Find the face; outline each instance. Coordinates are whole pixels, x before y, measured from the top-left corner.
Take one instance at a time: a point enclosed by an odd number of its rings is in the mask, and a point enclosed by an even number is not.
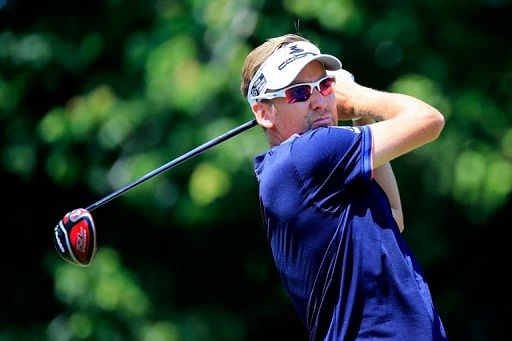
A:
[[[315,88],[312,94],[308,100],[304,102],[287,103],[285,98],[277,98],[270,100],[258,102],[252,106],[259,124],[266,128],[270,141],[272,145],[277,145],[284,141],[294,134],[304,132],[311,129],[323,126],[330,126],[337,125],[338,119],[336,107],[334,91],[330,95],[324,96]],[[306,82],[314,82],[326,76],[326,70],[320,62],[314,61],[310,63],[301,71],[290,85]]]

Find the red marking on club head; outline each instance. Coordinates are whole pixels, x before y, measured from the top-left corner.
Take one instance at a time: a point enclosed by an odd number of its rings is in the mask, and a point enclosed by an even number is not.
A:
[[[87,258],[93,252],[90,252],[90,248],[94,246],[91,240],[93,233],[86,219],[80,221],[72,227],[69,236],[72,251],[76,257],[80,262],[86,264],[91,260]]]

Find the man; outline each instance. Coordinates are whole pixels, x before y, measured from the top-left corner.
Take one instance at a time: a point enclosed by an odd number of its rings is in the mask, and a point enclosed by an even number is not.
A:
[[[263,220],[276,265],[289,295],[306,327],[311,340],[347,340],[362,339],[411,340],[446,340],[442,323],[433,305],[428,286],[415,260],[400,234],[404,227],[398,189],[389,161],[437,138],[444,125],[444,118],[436,109],[417,99],[404,95],[381,92],[364,87],[342,77],[335,78],[331,75],[342,72],[340,61],[336,57],[319,53],[318,48],[303,38],[293,34],[270,39],[247,55],[242,74],[242,93],[247,99],[259,124],[264,128],[271,146],[267,152],[255,158],[255,171],[258,181]],[[353,120],[354,127],[337,127],[338,120]]]

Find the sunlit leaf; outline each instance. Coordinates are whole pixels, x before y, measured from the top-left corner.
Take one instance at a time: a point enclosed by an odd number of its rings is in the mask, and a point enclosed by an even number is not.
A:
[[[189,189],[190,194],[195,203],[199,205],[208,205],[216,199],[224,195],[229,190],[230,184],[230,179],[222,170],[208,163],[202,163],[193,172],[190,180]]]

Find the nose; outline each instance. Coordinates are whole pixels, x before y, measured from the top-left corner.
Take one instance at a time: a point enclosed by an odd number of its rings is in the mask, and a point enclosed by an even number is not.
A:
[[[312,110],[316,110],[323,109],[327,106],[327,97],[322,95],[317,87],[315,87],[311,95],[310,100],[310,105]]]

